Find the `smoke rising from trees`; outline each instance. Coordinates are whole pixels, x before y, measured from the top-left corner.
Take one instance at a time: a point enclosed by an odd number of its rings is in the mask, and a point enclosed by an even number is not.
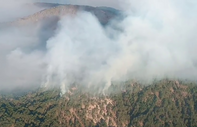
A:
[[[197,59],[196,55],[197,39],[195,33],[197,27],[196,2],[191,0],[188,1],[166,0],[159,1],[153,0],[144,1],[146,0],[136,1],[132,0],[130,1],[125,1],[126,5],[124,9],[127,16],[121,21],[113,21],[107,26],[103,27],[96,18],[95,16],[87,12],[80,12],[74,16],[68,16],[61,19],[58,24],[54,34],[48,38],[42,40],[43,36],[38,35],[39,27],[33,28],[24,28],[23,31],[17,29],[11,28],[5,31],[1,31],[0,37],[1,65],[0,80],[2,83],[0,88],[12,88],[19,85],[26,86],[33,86],[42,84],[42,86],[60,86],[63,94],[71,84],[77,84],[85,87],[96,86],[100,86],[104,89],[109,87],[112,81],[124,81],[130,79],[134,79],[148,82],[154,79],[160,79],[164,78],[196,80],[197,72]]]

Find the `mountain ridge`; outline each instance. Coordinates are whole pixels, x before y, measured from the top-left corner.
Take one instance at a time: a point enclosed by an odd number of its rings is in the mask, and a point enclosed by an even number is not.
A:
[[[52,18],[58,21],[61,17],[69,15],[74,15],[79,12],[82,11],[90,12],[91,13],[96,16],[96,17],[100,22],[103,26],[104,25],[108,24],[111,20],[115,18],[120,17],[121,13],[120,11],[113,8],[105,7],[96,7],[81,5],[67,5],[57,4],[39,3],[35,3],[35,6],[42,7],[46,7],[45,9],[28,16],[9,22],[4,23],[0,26],[10,26],[8,25],[15,26],[23,26],[29,24],[40,22],[43,20]]]

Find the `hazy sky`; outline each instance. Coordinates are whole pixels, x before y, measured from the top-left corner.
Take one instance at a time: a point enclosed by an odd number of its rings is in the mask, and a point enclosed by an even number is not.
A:
[[[120,4],[120,0],[35,0],[38,2],[44,2],[53,3],[68,4],[75,4],[84,5],[99,6],[107,6],[111,7],[120,8]],[[122,4],[124,2],[122,1],[121,1]]]

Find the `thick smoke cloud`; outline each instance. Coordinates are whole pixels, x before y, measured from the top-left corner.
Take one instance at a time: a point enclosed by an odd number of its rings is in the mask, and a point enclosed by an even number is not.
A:
[[[22,28],[16,27],[11,27],[7,28],[1,26],[5,26],[4,22],[10,22],[16,20],[21,17],[29,15],[42,9],[37,7],[33,6],[32,1],[28,1],[20,0],[17,1],[13,0],[9,0],[5,1],[1,1],[0,4],[0,60],[0,91],[6,90],[7,91],[15,89],[23,90],[21,89],[27,89],[40,86],[40,82],[42,81],[42,74],[44,73],[43,64],[43,59],[44,55],[43,52],[36,48],[40,45],[40,38],[38,34],[40,28],[35,26],[21,27]]]
[[[148,82],[156,78],[159,79],[166,78],[196,80],[197,72],[197,60],[196,53],[197,39],[195,35],[197,24],[197,20],[196,11],[197,3],[191,0],[187,1],[167,0],[158,1],[154,0],[144,0],[138,1],[133,0],[124,2],[128,5],[124,8],[127,15],[123,21],[115,21],[105,27],[101,26],[97,19],[92,14],[85,12],[80,12],[75,16],[69,16],[62,18],[59,22],[54,35],[45,41],[38,34],[39,28],[30,29],[26,28],[20,32],[13,28],[11,30],[1,31],[0,38],[1,40],[0,44],[1,52],[0,58],[1,64],[0,81],[5,84],[0,84],[1,88],[9,86],[11,88],[14,86],[30,86],[41,85],[47,87],[56,86],[60,86],[64,94],[72,84],[76,84],[86,87],[99,86],[103,89],[108,88],[113,81],[124,81],[129,79],[133,79]],[[44,48],[40,49],[41,44]]]
[[[55,85],[62,84],[62,87],[67,87],[74,83],[82,85],[100,85],[105,83],[105,70],[109,68],[108,61],[118,55],[119,45],[114,41],[109,38],[106,34],[106,32],[95,17],[89,13],[80,13],[75,17],[67,17],[63,19],[59,22],[59,28],[56,35],[47,42],[47,47],[48,53],[47,51],[48,64],[49,62],[47,77],[48,81],[45,85],[47,86],[55,80]]]
[[[156,78],[159,79],[163,78],[182,79],[195,80],[197,75],[197,58],[195,55],[197,43],[196,42],[195,31],[197,27],[195,12],[197,12],[191,7],[197,3],[184,2],[184,4],[179,1],[161,1],[151,0],[149,1],[139,1],[141,2],[131,1],[132,9],[127,11],[128,15],[121,23],[115,24],[121,28],[124,32],[114,32],[114,29],[109,26],[107,29],[102,28],[92,15],[84,14],[80,14],[75,18],[69,19],[67,18],[61,21],[59,25],[59,30],[56,36],[48,41],[49,58],[50,58],[48,71],[49,77],[47,77],[48,81],[53,80],[51,77],[55,74],[59,79],[58,84],[62,84],[63,92],[70,84],[74,83],[88,85],[98,85],[105,84],[105,88],[111,85],[111,82],[116,80],[120,81],[130,79],[134,79],[147,82]],[[109,37],[111,34],[116,38]],[[75,24],[74,27],[70,24]]]

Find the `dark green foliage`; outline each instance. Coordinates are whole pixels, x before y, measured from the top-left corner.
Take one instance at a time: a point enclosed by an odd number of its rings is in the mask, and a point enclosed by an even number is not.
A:
[[[105,95],[93,95],[80,89],[71,89],[71,92],[62,97],[59,96],[59,90],[39,91],[30,93],[16,98],[4,96],[0,96],[0,126],[5,127],[36,127],[34,126],[46,127],[50,126],[55,127],[67,127],[71,126],[76,127],[107,127],[111,126],[126,127],[138,127],[142,126],[149,127],[162,127],[167,126],[180,127],[185,126],[190,127],[197,126],[197,85],[193,83],[167,80],[162,80],[145,87],[137,83],[126,82],[122,85],[114,84],[109,88],[109,93]]]

